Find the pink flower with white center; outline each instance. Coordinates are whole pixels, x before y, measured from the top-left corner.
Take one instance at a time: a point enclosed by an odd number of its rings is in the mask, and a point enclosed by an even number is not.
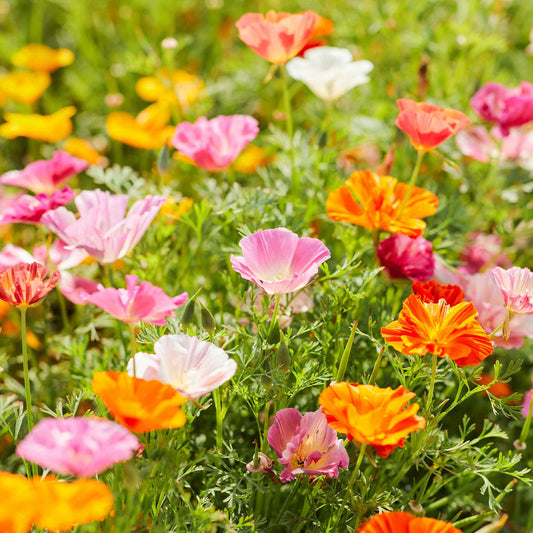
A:
[[[523,268],[515,267],[505,270],[497,266],[491,271],[497,284],[503,295],[505,305],[511,313],[522,314],[533,314],[533,273],[527,268]]]
[[[198,398],[211,392],[230,379],[235,373],[237,366],[236,362],[228,356],[226,352],[212,343],[183,334],[163,335],[154,345],[155,354],[137,353],[135,357],[136,376],[142,379],[156,379],[175,388],[184,396],[191,398]],[[128,362],[128,373],[133,376],[133,359]]]
[[[277,228],[256,232],[242,239],[239,244],[242,250],[243,256],[237,256],[231,255],[230,259],[234,270],[240,274],[243,278],[253,282],[260,287],[268,294],[280,294],[298,291],[310,283],[311,279],[317,274],[319,266],[331,256],[327,247],[318,239],[305,237],[299,238],[296,234],[285,228]]]
[[[278,411],[274,417],[274,423],[268,431],[268,441],[279,457],[278,461],[287,467],[281,472],[281,482],[287,482],[293,480],[300,474],[316,476],[324,474],[329,477],[338,478],[338,468],[346,468],[349,463],[349,458],[344,446],[344,441],[337,438],[337,432],[328,425],[326,417],[320,409],[303,415],[296,409],[289,408]]]
[[[19,442],[16,451],[18,456],[43,468],[62,475],[73,475],[79,477],[92,477],[106,470],[118,462],[127,461],[132,457],[139,446],[138,438],[120,425],[108,420],[97,418],[89,418],[74,417],[70,418],[48,418],[40,421],[24,439]]]
[[[73,176],[83,171],[88,167],[88,163],[81,159],[72,156],[68,153],[63,151],[56,151],[51,160],[40,160],[29,164],[23,170],[7,172],[0,177],[0,183],[28,189],[37,194],[44,193],[48,195],[52,194],[55,190],[60,188]]]
[[[33,257],[31,253],[19,247],[12,244],[6,244],[0,252],[0,272],[15,265],[21,263],[25,263],[29,264],[35,262],[36,262],[36,258]]]
[[[35,196],[25,195],[21,195],[10,205],[4,210],[0,217],[0,224],[19,223],[38,224],[45,213],[65,205],[76,196],[70,187],[66,186],[61,190],[56,190],[49,196],[44,193]]]
[[[230,116],[219,116],[209,120],[205,117],[198,118],[194,124],[183,122],[177,125],[171,144],[181,153],[189,157],[200,167],[210,171],[218,171],[223,170],[230,166],[247,144],[257,136],[259,129],[257,120],[250,116],[244,115],[234,115]]]
[[[144,281],[137,285],[138,279],[137,275],[126,275],[126,289],[104,288],[100,283],[96,292],[87,295],[86,301],[99,307],[116,318],[126,323],[134,323],[141,321],[157,325],[165,325],[167,316],[172,316],[175,309],[186,302],[188,296],[186,292],[172,298],[165,294],[162,289],[148,282]]]
[[[496,266],[508,267],[512,265],[509,257],[502,252],[502,241],[501,237],[497,235],[485,234],[482,232],[475,232],[468,235],[468,242],[461,251],[460,258],[465,264],[458,267],[457,271],[461,273],[472,274],[485,270],[487,267]]]
[[[84,191],[76,197],[74,201],[80,214],[79,218],[65,208],[61,207],[45,214],[40,221],[47,226],[62,240],[66,243],[69,249],[79,248],[85,251],[100,263],[105,264],[112,263],[130,253],[146,231],[159,210],[166,200],[164,196],[147,196],[142,200],[135,202],[127,214],[128,195],[113,195],[98,189],[91,191]]]

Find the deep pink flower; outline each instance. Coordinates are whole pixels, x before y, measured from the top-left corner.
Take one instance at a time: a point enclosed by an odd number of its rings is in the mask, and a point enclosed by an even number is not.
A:
[[[104,471],[116,463],[129,460],[139,446],[138,438],[119,424],[105,419],[73,417],[71,418],[48,418],[40,421],[24,439],[19,442],[16,451],[18,456],[53,472],[64,475],[73,475],[79,477],[92,477]]]
[[[509,132],[509,128],[523,125],[533,120],[533,85],[527,82],[523,81],[518,88],[510,89],[500,84],[492,82],[488,83],[475,93],[470,102],[472,107],[479,115],[484,120],[491,123],[496,123],[500,128],[501,132],[505,137]]]
[[[29,264],[37,261],[29,252],[19,247],[12,244],[6,244],[0,252],[0,271],[2,271],[17,264],[21,263],[25,263]]]
[[[512,313],[529,315],[533,313],[533,273],[527,268],[523,268],[515,267],[505,270],[497,266],[491,271],[497,284],[501,291],[503,296],[505,305]]]
[[[177,126],[171,144],[181,153],[189,157],[200,167],[210,171],[219,171],[225,169],[231,165],[246,145],[256,137],[259,129],[257,120],[250,116],[244,115],[234,115],[230,116],[219,116],[209,120],[205,117],[198,118],[194,124],[183,122]]]
[[[239,241],[243,256],[237,256],[231,255],[230,259],[234,270],[240,274],[243,278],[253,282],[260,287],[268,294],[278,294],[294,292],[306,286],[317,273],[320,264],[327,260],[330,256],[329,250],[322,242],[317,239],[305,237],[299,238],[296,234],[285,228],[278,228],[255,232]]]
[[[51,160],[40,160],[29,164],[23,170],[7,172],[0,177],[0,182],[4,184],[20,187],[28,189],[37,194],[44,193],[49,195],[61,187],[73,176],[86,169],[89,165],[86,161],[77,158],[64,151],[56,151]]]
[[[102,309],[116,318],[127,323],[134,323],[141,321],[157,325],[166,325],[166,316],[172,316],[175,309],[187,300],[188,294],[184,293],[172,298],[165,294],[162,289],[148,282],[144,281],[137,285],[138,279],[137,275],[126,275],[126,289],[105,288],[100,284],[97,291],[87,295],[86,300]]]
[[[289,408],[278,411],[274,417],[274,423],[268,431],[268,441],[279,456],[278,461],[287,467],[281,472],[281,482],[287,482],[296,478],[299,474],[316,475],[324,474],[330,477],[338,478],[338,468],[346,468],[349,463],[349,458],[344,446],[344,441],[337,438],[337,432],[328,425],[326,417],[320,409],[303,415],[296,409]]]
[[[36,196],[24,195],[17,198],[0,216],[0,224],[18,223],[37,224],[41,221],[42,216],[49,211],[65,205],[76,196],[70,187],[66,186],[60,191],[55,189],[49,197],[46,193],[37,194]]]
[[[146,380],[155,379],[170,385],[176,389],[184,396],[191,398],[198,398],[209,393],[230,379],[235,373],[237,366],[235,361],[229,358],[226,352],[212,343],[184,334],[176,335],[163,335],[154,345],[155,354],[139,353],[135,355],[136,376]],[[131,359],[128,364],[128,373],[133,376],[133,362]]]
[[[160,208],[167,199],[163,196],[147,196],[142,200],[135,202],[126,216],[128,200],[128,195],[113,195],[98,189],[91,191],[84,191],[76,197],[75,202],[80,214],[79,218],[65,208],[61,207],[45,214],[41,221],[55,233],[72,249],[77,248],[84,250],[99,262],[104,264],[112,263],[130,253],[145,233]]]
[[[400,234],[394,234],[394,235],[380,242],[377,251],[377,255],[388,276],[393,279],[407,278],[413,281],[428,281],[433,275],[435,267],[435,261],[432,249],[432,244],[421,236],[414,238]]]
[[[491,266],[498,266],[507,267],[511,266],[511,261],[509,257],[502,252],[502,240],[500,236],[496,235],[486,234],[482,232],[475,232],[468,235],[468,242],[461,251],[460,258],[465,264],[458,267],[457,271],[461,273],[472,274],[482,271]]]

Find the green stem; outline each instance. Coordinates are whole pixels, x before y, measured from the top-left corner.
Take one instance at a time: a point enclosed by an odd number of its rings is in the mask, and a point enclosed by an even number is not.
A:
[[[264,417],[265,415],[264,421],[263,438],[261,444],[261,452],[266,453],[268,450],[268,432],[269,428],[270,406],[270,401],[267,401],[267,403],[265,408]]]
[[[213,396],[213,400],[215,405],[216,417],[216,445],[218,450],[222,452],[223,446],[223,428],[224,414],[222,407],[222,401],[219,387],[212,392]]]
[[[523,444],[525,441],[527,439],[531,424],[533,408],[533,392],[531,397],[530,400],[528,412],[528,413],[519,438],[519,444]]]
[[[374,385],[377,378],[377,376],[381,363],[385,349],[384,345],[379,352],[378,357],[375,363],[369,382],[370,385]]]
[[[268,332],[267,339],[268,337],[269,339],[272,334],[277,323],[277,321],[279,306],[281,295],[279,293],[275,295],[275,304],[273,313],[271,321]]]
[[[503,328],[505,324],[505,319],[500,325],[489,334],[490,339],[491,338]]]
[[[22,344],[23,366],[26,406],[28,422],[28,432],[33,428],[33,418],[32,407],[31,392],[29,376],[28,351],[27,342],[27,335],[26,318],[27,308],[20,308],[21,318],[21,340]]]
[[[343,381],[344,376],[347,366],[349,358],[355,335],[357,327],[357,320],[353,324],[350,336],[347,342],[344,350],[342,356],[337,373],[336,380],[337,383]]]
[[[283,97],[286,116],[287,128],[287,132],[289,139],[289,152],[291,167],[291,177],[295,191],[298,192],[299,186],[294,171],[294,146],[293,142],[294,130],[293,125],[291,104],[288,91],[288,82],[285,64],[280,66],[281,73]]]
[[[133,376],[136,377],[136,365],[135,356],[137,352],[137,347],[135,329],[135,324],[130,322],[128,325],[129,325],[130,335],[130,352],[133,365]]]
[[[417,158],[415,166],[408,185],[408,189],[400,208],[397,216],[395,218],[400,219],[402,213],[408,201],[414,186],[418,177],[421,166],[422,161],[425,154],[426,153],[422,151],[417,151]]]
[[[426,405],[426,415],[430,414],[431,403],[432,403],[435,381],[436,376],[437,360],[437,355],[433,354],[431,374],[430,386],[427,398]]]

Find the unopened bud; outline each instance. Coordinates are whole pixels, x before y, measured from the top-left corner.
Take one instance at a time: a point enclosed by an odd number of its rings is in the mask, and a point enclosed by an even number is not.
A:
[[[200,302],[200,308],[201,324],[203,329],[210,333],[214,332],[216,326],[214,318],[210,311]]]
[[[195,309],[195,301],[196,300],[192,299],[187,303],[183,312],[181,320],[182,324],[186,326],[192,324],[194,319]]]
[[[284,340],[281,340],[278,348],[277,355],[277,361],[278,367],[282,372],[287,373],[290,371],[290,362],[291,364],[290,353],[288,347]]]

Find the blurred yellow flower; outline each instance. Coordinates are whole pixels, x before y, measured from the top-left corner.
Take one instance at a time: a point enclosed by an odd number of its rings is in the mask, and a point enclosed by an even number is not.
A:
[[[263,167],[270,163],[274,158],[273,154],[268,154],[264,148],[249,144],[239,156],[233,165],[233,168],[238,171],[244,173],[250,173],[255,172],[258,167]]]
[[[83,139],[75,137],[71,137],[65,141],[63,145],[63,150],[75,157],[85,160],[91,165],[101,165],[105,159],[97,152],[89,142]]]
[[[163,205],[160,210],[160,216],[170,219],[165,223],[169,224],[173,221],[178,219],[191,208],[193,204],[193,200],[190,198],[182,198],[179,202],[172,196],[167,196],[167,201]]]
[[[72,51],[67,49],[53,49],[43,44],[28,44],[22,48],[11,57],[11,61],[13,65],[35,71],[49,72],[53,72],[59,68],[70,65],[74,60],[74,55]]]
[[[195,166],[198,166],[192,159],[184,154],[180,153],[179,151],[175,151],[172,156],[175,160],[188,164]]]
[[[40,98],[51,82],[50,75],[46,72],[14,71],[0,76],[0,91],[4,94],[7,99],[11,99],[24,104],[32,104]]]
[[[72,128],[71,118],[76,112],[76,108],[72,106],[67,106],[50,115],[7,113],[4,116],[6,122],[0,126],[0,136],[10,139],[21,136],[35,139],[51,143],[55,143],[70,135]]]

